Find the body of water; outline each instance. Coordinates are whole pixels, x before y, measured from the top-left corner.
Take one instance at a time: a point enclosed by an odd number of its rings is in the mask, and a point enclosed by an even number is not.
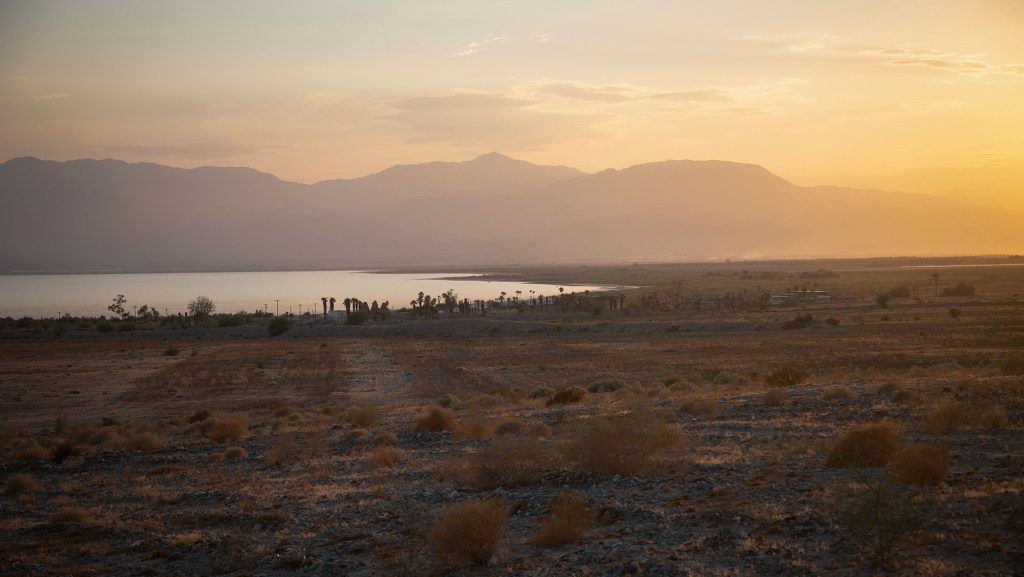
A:
[[[336,298],[336,309],[344,310],[344,298],[357,298],[366,302],[389,302],[392,309],[406,307],[420,291],[437,297],[451,288],[461,298],[489,300],[497,299],[503,291],[509,298],[517,295],[521,301],[540,295],[550,296],[558,294],[559,285],[535,284],[492,279],[486,280],[470,275],[446,274],[384,274],[348,271],[290,271],[279,272],[25,275],[0,275],[0,316],[46,318],[68,313],[74,316],[110,315],[108,307],[119,293],[125,295],[127,312],[146,304],[164,314],[184,312],[189,301],[200,295],[213,299],[218,313],[251,312],[259,310],[299,313],[314,309],[322,312],[321,297]],[[614,288],[600,285],[563,285],[566,292],[596,291]]]

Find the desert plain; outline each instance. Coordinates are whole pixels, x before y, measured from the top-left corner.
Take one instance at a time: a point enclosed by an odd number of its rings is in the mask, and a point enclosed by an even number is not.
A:
[[[4,328],[0,335],[0,575],[932,575],[1017,575],[1024,560],[1024,265],[993,259],[920,263],[848,261],[510,268],[482,271],[542,281],[620,284],[621,307],[612,308],[603,293],[585,295],[585,306],[541,308],[527,300],[487,311],[422,317],[405,310],[358,326],[311,315],[273,337],[258,318],[234,327],[159,328],[104,334],[85,329]],[[762,307],[755,297],[792,290],[825,296]],[[974,294],[946,294],[962,284]]]

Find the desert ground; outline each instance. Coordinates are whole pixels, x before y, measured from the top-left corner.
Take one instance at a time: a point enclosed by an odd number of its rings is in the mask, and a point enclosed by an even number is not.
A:
[[[479,314],[418,317],[398,310],[388,320],[351,325],[310,316],[273,338],[256,320],[242,327],[112,332],[6,329],[0,335],[0,575],[860,575],[1021,575],[1024,559],[1024,267],[986,261],[910,269],[893,262],[752,263],[508,268],[491,271],[544,281],[606,283],[643,288],[620,291],[627,306],[613,311],[596,300],[577,310],[515,306]],[[831,298],[766,308],[707,306],[717,295],[774,293],[794,285],[828,292]],[[910,293],[879,302],[878,295],[904,286]],[[975,294],[941,296],[962,283]]]

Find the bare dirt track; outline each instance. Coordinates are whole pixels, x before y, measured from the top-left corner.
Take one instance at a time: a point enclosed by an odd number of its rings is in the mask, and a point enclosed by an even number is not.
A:
[[[5,494],[0,495],[0,573],[49,575],[334,574],[376,575],[501,574],[556,575],[1014,575],[1024,564],[1024,365],[1024,304],[1008,292],[956,301],[901,301],[883,310],[864,300],[768,312],[497,313],[485,318],[396,319],[360,327],[309,324],[275,338],[238,333],[97,335],[29,336],[0,340],[0,406]],[[837,512],[856,490],[889,480],[884,468],[829,468],[823,464],[836,441],[851,428],[875,422],[892,422],[904,445],[948,443],[951,464],[938,487],[895,487],[923,523],[893,542],[892,556],[883,564],[864,532],[844,524]],[[589,468],[577,443],[587,424],[632,413],[682,432],[683,443],[652,453],[652,468],[632,474],[605,474]],[[431,545],[431,526],[452,503],[499,497],[510,512],[506,528],[488,564],[467,569],[446,568]],[[554,497],[566,490],[585,499],[593,517],[579,542],[544,548],[533,541]],[[415,421],[439,401],[453,408],[454,432],[414,432]],[[770,401],[769,375],[789,365],[810,375]],[[941,401],[957,405],[961,418],[949,428],[934,428],[928,419]],[[573,387],[591,388],[578,403],[548,405],[553,393]],[[245,418],[248,424],[238,440],[218,437],[213,426]],[[506,439],[535,448],[535,468],[510,449],[497,450]],[[518,468],[515,476],[497,465],[480,477],[480,455]],[[76,452],[57,464],[50,455],[64,443]],[[814,320],[793,331],[781,327],[804,313]],[[36,488],[13,489],[12,478],[28,475]],[[380,445],[398,449],[390,463],[381,454]],[[213,416],[191,422],[202,409]]]

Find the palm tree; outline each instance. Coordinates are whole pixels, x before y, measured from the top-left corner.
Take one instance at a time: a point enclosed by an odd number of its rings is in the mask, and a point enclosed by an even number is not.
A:
[[[330,305],[330,312],[334,312],[336,300],[333,296],[329,299]]]
[[[345,306],[346,312],[346,316],[348,316],[351,312],[352,303],[352,299],[350,298],[345,298],[343,302]]]
[[[322,297],[323,310],[323,314],[326,318],[327,312],[327,304],[328,300],[327,297]]]
[[[937,288],[939,276],[940,276],[938,272],[936,272],[932,275],[934,279],[934,294],[937,298],[938,292]]]

